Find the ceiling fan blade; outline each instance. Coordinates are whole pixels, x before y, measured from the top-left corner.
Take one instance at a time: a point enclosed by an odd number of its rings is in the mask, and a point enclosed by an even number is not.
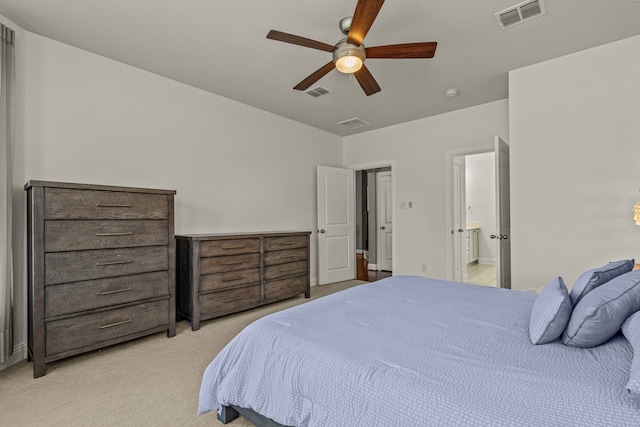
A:
[[[316,82],[324,76],[335,68],[335,65],[333,61],[331,61],[320,68],[307,77],[302,81],[295,86],[294,89],[303,91],[307,89]]]
[[[435,54],[437,42],[423,42],[419,43],[409,43],[369,47],[365,48],[366,58],[432,58]]]
[[[335,46],[331,45],[321,42],[299,36],[282,32],[276,30],[272,30],[268,33],[267,38],[270,39],[292,44],[311,48],[329,52],[333,52]]]
[[[354,74],[358,82],[367,96],[369,96],[378,92],[382,90],[381,89],[376,81],[373,76],[365,65],[363,64],[361,69]]]
[[[385,0],[358,0],[350,28],[348,34],[348,42],[357,46],[360,46],[363,42],[365,37],[378,14]]]

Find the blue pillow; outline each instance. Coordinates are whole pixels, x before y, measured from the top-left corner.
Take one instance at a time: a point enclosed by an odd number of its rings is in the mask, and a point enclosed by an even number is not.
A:
[[[588,293],[599,286],[622,274],[632,271],[634,264],[634,259],[629,260],[622,260],[611,262],[604,266],[586,271],[577,279],[570,293],[572,305],[575,307],[581,299]]]
[[[529,330],[529,335],[531,342],[535,345],[549,343],[559,338],[562,334],[568,322],[572,312],[572,306],[568,291],[562,278],[558,277],[547,284],[537,296],[531,312]]]
[[[633,313],[640,309],[640,269],[619,276],[593,290],[583,297],[574,308],[571,317],[562,337],[563,344],[581,347],[591,347],[599,345],[607,341],[619,331],[623,322]]]
[[[638,311],[631,315],[623,324],[621,328],[624,335],[631,345],[634,353],[630,370],[629,380],[626,385],[627,390],[630,398],[640,404],[640,311]]]

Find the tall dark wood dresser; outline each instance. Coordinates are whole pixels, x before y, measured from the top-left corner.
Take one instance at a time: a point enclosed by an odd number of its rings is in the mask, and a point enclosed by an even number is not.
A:
[[[306,298],[310,297],[310,231],[275,231],[262,233],[176,235],[177,245],[177,317],[188,319],[192,324],[192,330],[198,330],[201,321],[252,308],[295,296],[304,293]]]
[[[30,181],[24,186],[27,192],[29,356],[34,363],[34,378],[45,375],[46,363],[162,331],[170,337],[175,336],[175,277],[174,190],[164,190],[41,181]]]

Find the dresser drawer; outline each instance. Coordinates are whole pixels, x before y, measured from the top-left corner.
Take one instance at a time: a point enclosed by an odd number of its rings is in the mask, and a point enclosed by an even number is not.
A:
[[[220,256],[241,254],[252,253],[256,253],[260,251],[260,239],[252,238],[246,239],[232,239],[226,240],[204,241],[200,242],[200,256],[205,257]]]
[[[168,245],[168,228],[166,220],[60,220],[47,220],[45,224],[45,252],[51,252],[125,247]]]
[[[252,254],[245,254],[241,255],[217,257],[201,258],[200,261],[200,274],[207,274],[224,272],[254,268],[259,268],[260,264],[260,257],[259,253],[254,253]]]
[[[157,272],[78,282],[47,286],[45,288],[46,309],[45,314],[47,318],[136,301],[168,295],[168,271],[163,271]]]
[[[308,283],[307,276],[297,276],[288,278],[276,280],[267,282],[265,288],[265,299],[270,301],[287,298],[302,293],[306,293],[308,290]]]
[[[169,299],[145,303],[122,308],[78,316],[46,323],[46,352],[47,356],[96,344],[105,341],[149,330],[167,325],[169,313]]]
[[[44,219],[168,219],[168,201],[165,195],[106,191],[102,191],[56,188],[45,188]]]
[[[261,303],[261,284],[256,285],[241,287],[218,292],[209,293],[200,296],[201,311],[200,315],[204,318],[209,317],[215,317],[241,310],[255,307]]]
[[[269,266],[265,267],[265,279],[268,280],[301,274],[307,274],[308,271],[307,266],[307,261],[300,261],[288,263]]]
[[[260,282],[260,268],[253,268],[251,269],[233,271],[222,273],[209,274],[200,276],[200,293],[204,293],[230,287]]]
[[[265,237],[265,250],[267,251],[287,249],[300,248],[306,248],[308,244],[308,235],[302,235],[300,236],[293,236],[271,237]]]
[[[45,254],[46,271],[45,276],[45,285],[49,285],[133,274],[164,270],[168,270],[168,248],[164,246],[78,251],[49,253]]]
[[[277,251],[273,251],[265,253],[265,265],[269,266],[270,265],[286,263],[288,262],[306,260],[307,258],[307,248],[301,248],[299,249],[293,249]]]

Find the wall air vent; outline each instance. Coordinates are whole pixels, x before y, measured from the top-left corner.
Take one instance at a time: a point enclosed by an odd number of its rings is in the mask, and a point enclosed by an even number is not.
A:
[[[332,92],[325,88],[320,86],[317,86],[313,88],[306,91],[305,93],[312,97],[317,98],[331,93]]]
[[[337,123],[348,128],[349,129],[355,129],[366,126],[370,125],[370,123],[358,118],[354,118],[346,120]]]
[[[546,10],[543,0],[528,0],[514,6],[499,12],[495,14],[495,16],[501,29],[505,29],[545,14]]]

